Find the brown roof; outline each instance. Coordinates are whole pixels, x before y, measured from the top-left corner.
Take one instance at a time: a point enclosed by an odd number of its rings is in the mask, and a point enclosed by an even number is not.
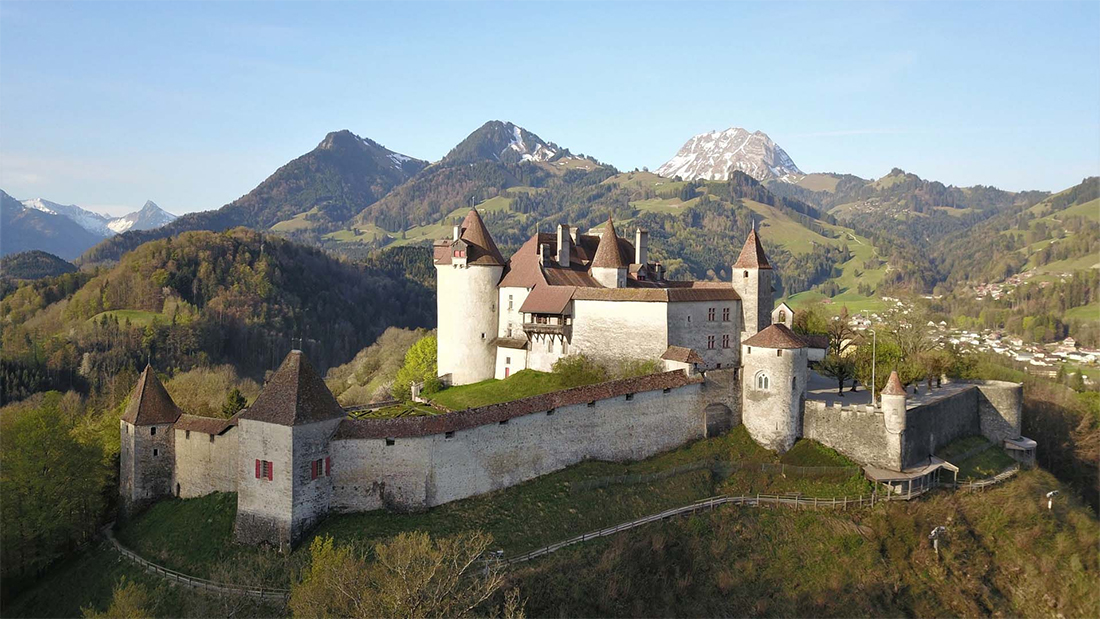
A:
[[[660,359],[685,363],[701,364],[705,361],[697,352],[690,348],[675,346],[669,346]]]
[[[229,419],[216,418],[182,414],[174,426],[178,430],[183,430],[200,432],[213,435],[218,435],[237,425],[237,415]]]
[[[476,209],[471,209],[461,225],[462,232],[460,238],[468,244],[467,264],[504,266],[505,262],[503,258]]]
[[[767,259],[755,228],[753,228],[750,233],[743,247],[737,260],[732,267],[736,268],[747,268],[768,269],[772,268]]]
[[[519,312],[530,313],[563,314],[572,298],[575,288],[571,286],[560,286],[538,285],[529,293],[521,307]]]
[[[631,301],[648,302],[676,302],[736,300],[740,298],[732,287],[728,284],[720,287],[704,286],[692,286],[690,281],[687,286],[660,287],[652,286],[645,286],[622,288],[576,288],[573,296],[573,300]]]
[[[555,257],[548,265],[543,265],[539,251],[540,246],[546,245],[556,247],[557,239],[555,234],[539,233],[529,238],[511,257],[499,286],[533,288],[540,284],[555,286],[602,287],[588,272],[588,266],[597,250],[600,238],[596,236],[580,235],[575,243],[571,243],[570,252],[570,264],[566,267],[558,264]],[[634,250],[632,244],[620,238],[620,255],[632,255]]]
[[[612,219],[609,217],[600,240],[598,248],[590,266],[594,268],[625,268],[630,261],[628,260],[624,261],[620,249],[617,235],[613,225]]]
[[[677,371],[625,379],[574,388],[483,407],[433,416],[405,417],[382,419],[347,419],[340,424],[334,439],[365,439],[402,438],[426,436],[481,426],[559,407],[578,404],[630,394],[678,387],[703,381],[702,376],[688,377],[683,371]]]
[[[128,404],[121,419],[134,425],[144,426],[149,425],[170,424],[176,422],[182,413],[171,398],[151,367],[147,365],[140,376],[132,393]]]
[[[497,337],[490,341],[490,346],[496,346],[511,349],[526,349],[529,342],[525,337]]]
[[[241,414],[240,418],[290,426],[312,423],[347,416],[321,378],[312,367],[301,351],[293,350],[287,356],[279,368],[264,387],[252,406]]]
[[[896,370],[892,371],[884,388],[881,392],[882,395],[906,395],[905,389],[901,382]]]
[[[798,334],[806,343],[808,348],[823,349],[827,350],[829,347],[829,338],[827,335],[805,334]]]
[[[742,343],[747,346],[754,346],[763,348],[782,349],[795,349],[807,347],[807,343],[800,336],[796,334],[783,324],[773,324],[753,335]]]

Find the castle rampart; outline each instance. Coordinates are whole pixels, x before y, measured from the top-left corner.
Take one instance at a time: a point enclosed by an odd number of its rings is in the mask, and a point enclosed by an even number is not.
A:
[[[172,486],[174,495],[183,498],[197,497],[216,492],[235,492],[237,488],[238,433],[236,427],[225,420],[183,415],[174,426],[175,462]]]

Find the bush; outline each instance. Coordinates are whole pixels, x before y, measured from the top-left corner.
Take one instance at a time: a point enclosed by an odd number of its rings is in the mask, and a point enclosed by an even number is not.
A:
[[[586,355],[580,354],[574,354],[559,359],[552,365],[552,371],[560,376],[563,384],[569,386],[579,386],[608,381],[611,375],[605,367]]]
[[[433,333],[422,338],[408,350],[405,356],[405,363],[398,371],[394,380],[391,392],[394,398],[403,401],[411,401],[411,384],[418,382],[423,382],[421,393],[427,395],[437,392],[442,387],[437,375],[437,338]]]

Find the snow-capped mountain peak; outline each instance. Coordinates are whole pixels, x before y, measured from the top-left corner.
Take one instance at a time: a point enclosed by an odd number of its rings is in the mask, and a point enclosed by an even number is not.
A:
[[[508,148],[520,154],[522,161],[548,161],[552,159],[557,155],[557,151],[540,140],[536,141],[534,150],[530,150],[524,140],[523,135],[526,131],[522,128],[511,123],[506,123],[506,126],[510,126],[512,130],[512,138]]]
[[[679,176],[686,180],[704,179],[709,180],[727,180],[733,171],[739,170],[760,181],[772,179],[795,182],[804,174],[787,154],[764,133],[760,131],[750,133],[746,129],[734,127],[723,131],[713,131],[693,136],[677,153],[674,157],[657,169],[657,173],[668,178]]]
[[[50,214],[61,216],[70,219],[89,232],[105,237],[111,236],[112,232],[108,228],[108,223],[111,219],[106,216],[87,210],[75,205],[63,205],[39,198],[22,201],[23,206]]]
[[[144,230],[157,228],[173,221],[177,216],[167,212],[151,201],[147,201],[141,210],[126,215],[110,221],[107,226],[112,232],[120,234],[129,230]]]

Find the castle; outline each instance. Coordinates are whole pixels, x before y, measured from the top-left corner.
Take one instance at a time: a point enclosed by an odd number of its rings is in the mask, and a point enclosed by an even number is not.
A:
[[[813,438],[863,463],[869,477],[894,488],[910,487],[950,465],[932,456],[937,449],[958,438],[981,433],[1027,462],[1034,457],[1035,442],[1020,436],[1022,391],[1019,384],[997,382],[951,383],[935,391],[911,397],[893,374],[877,406],[840,407],[807,398],[810,361],[823,358],[826,342],[792,332],[794,313],[785,303],[773,308],[772,269],[754,228],[732,267],[732,282],[666,281],[661,263],[648,261],[646,231],[636,230],[633,243],[618,236],[610,218],[598,234],[579,234],[563,224],[553,233],[536,233],[508,261],[503,258],[476,209],[447,238],[432,245],[438,285],[438,374],[445,384],[458,385],[507,376],[522,369],[549,370],[556,359],[578,352],[595,358],[660,360],[664,371],[434,416],[381,419],[353,419],[342,409],[301,351],[291,351],[250,407],[227,420],[184,415],[147,366],[121,419],[120,490],[125,511],[131,513],[164,496],[193,497],[219,491],[237,493],[236,539],[242,542],[291,546],[328,514],[379,509],[419,510],[517,484],[588,459],[637,460],[743,425],[759,444],[783,452],[801,437]]]

